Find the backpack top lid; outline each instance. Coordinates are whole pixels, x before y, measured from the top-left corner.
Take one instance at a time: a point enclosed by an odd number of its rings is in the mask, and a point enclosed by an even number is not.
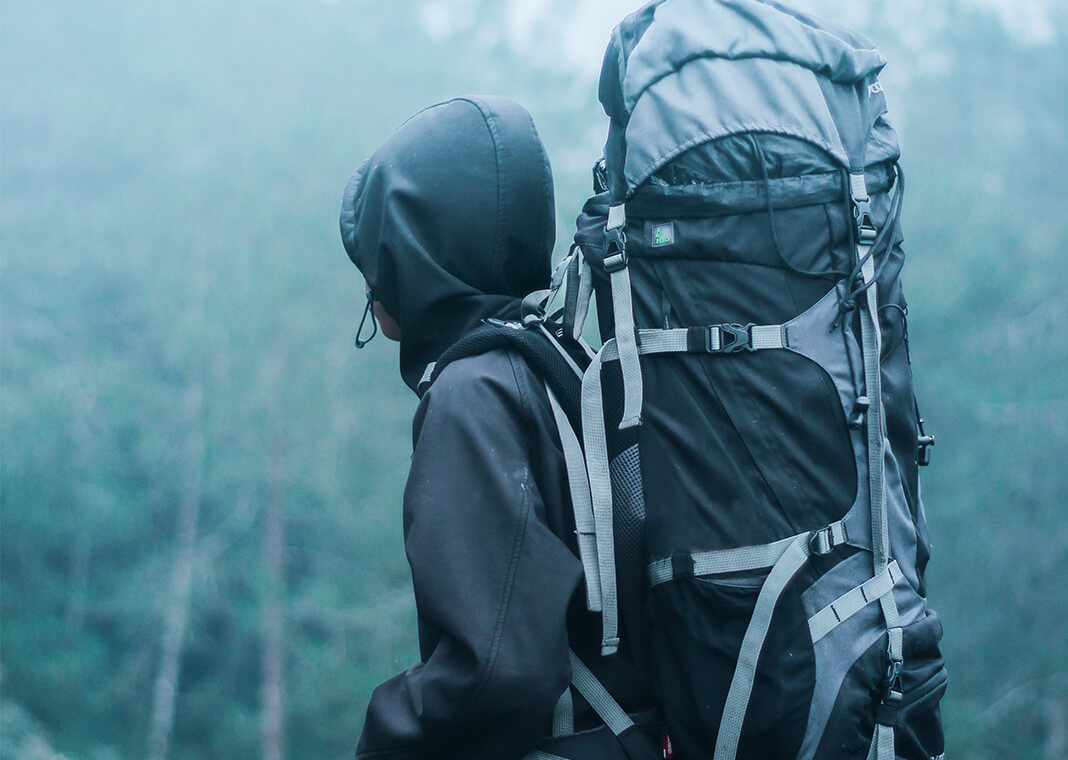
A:
[[[885,119],[886,103],[878,76],[887,62],[867,39],[838,25],[822,22],[771,0],[656,0],[624,19],[613,32],[601,73],[600,99],[611,121],[606,157],[612,202],[622,202],[656,171],[686,150],[723,137],[748,132],[781,134],[811,142],[852,172],[900,156],[896,135]]]

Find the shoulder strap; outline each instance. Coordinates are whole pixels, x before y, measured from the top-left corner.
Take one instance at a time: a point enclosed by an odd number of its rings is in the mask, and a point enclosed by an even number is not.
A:
[[[479,355],[498,349],[512,350],[519,354],[554,393],[569,421],[579,432],[581,421],[580,403],[581,389],[581,376],[590,360],[577,344],[573,345],[556,325],[550,323],[534,322],[526,326],[519,323],[489,320],[481,327],[469,333],[449,348],[428,371],[419,389],[420,396],[426,391],[449,364],[462,358]]]

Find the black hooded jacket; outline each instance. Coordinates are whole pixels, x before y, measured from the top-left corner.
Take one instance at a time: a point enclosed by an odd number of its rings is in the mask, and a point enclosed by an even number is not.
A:
[[[413,423],[413,459],[404,497],[405,550],[411,567],[418,614],[421,661],[377,687],[370,701],[356,758],[519,760],[550,730],[554,705],[569,682],[568,646],[578,651],[628,711],[642,707],[643,689],[629,666],[599,658],[600,620],[586,612],[564,461],[548,400],[540,380],[517,354],[499,350],[450,363],[422,398]],[[340,226],[346,249],[364,275],[375,297],[401,326],[400,373],[414,391],[428,364],[487,317],[516,317],[523,295],[547,286],[555,223],[550,166],[529,114],[509,99],[472,96],[433,106],[410,119],[356,172],[345,191]],[[576,728],[594,727],[600,723],[581,699],[576,699]]]

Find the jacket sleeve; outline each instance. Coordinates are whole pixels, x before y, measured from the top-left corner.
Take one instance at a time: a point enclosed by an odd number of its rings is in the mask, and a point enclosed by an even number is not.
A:
[[[422,661],[380,685],[371,698],[356,758],[403,758],[407,760],[519,760],[549,730],[554,705],[570,679],[566,625],[567,604],[581,581],[581,564],[548,526],[542,497],[532,475],[529,410],[531,391],[506,354],[495,353],[451,364],[424,398],[416,417],[414,455],[404,498],[405,546],[411,568],[419,618]]]

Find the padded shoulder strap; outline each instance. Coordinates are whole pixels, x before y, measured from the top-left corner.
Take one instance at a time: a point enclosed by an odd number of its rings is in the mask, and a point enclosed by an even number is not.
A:
[[[568,418],[577,431],[581,430],[580,396],[581,392],[581,373],[590,361],[579,345],[571,346],[566,337],[558,339],[556,326],[539,323],[527,327],[515,322],[502,322],[494,320],[471,332],[447,349],[429,372],[428,378],[419,387],[420,396],[426,391],[449,364],[462,358],[479,355],[498,349],[508,349],[520,354],[537,375],[551,388]]]

